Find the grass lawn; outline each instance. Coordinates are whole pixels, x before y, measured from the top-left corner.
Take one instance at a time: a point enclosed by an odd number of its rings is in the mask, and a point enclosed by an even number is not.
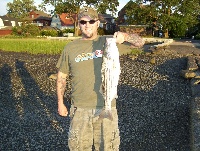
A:
[[[21,52],[27,52],[31,54],[60,54],[62,51],[65,45],[69,42],[71,42],[68,40],[61,40],[63,41],[57,40],[39,39],[35,38],[31,38],[23,39],[25,38],[19,39],[5,38],[1,38],[0,41],[0,50],[8,51]]]

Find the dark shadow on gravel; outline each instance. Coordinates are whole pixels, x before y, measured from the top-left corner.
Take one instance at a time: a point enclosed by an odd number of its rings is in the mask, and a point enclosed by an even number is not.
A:
[[[189,143],[190,144],[189,126],[190,116],[190,107],[191,95],[189,81],[185,80],[179,76],[180,70],[185,69],[186,65],[186,58],[177,58],[169,60],[160,65],[155,66],[148,64],[144,57],[134,61],[128,59],[126,60],[127,64],[123,66],[122,73],[121,82],[118,88],[118,95],[117,106],[119,117],[119,126],[121,138],[120,150],[137,151],[171,151],[169,150],[178,151],[190,151]],[[131,66],[133,66],[143,60],[145,66],[146,74],[149,70],[149,68],[154,68],[154,71],[161,76],[168,76],[167,80],[159,80],[156,85],[152,86],[151,89],[147,90],[137,88],[137,81],[134,83],[125,84],[124,81],[134,81],[134,77],[137,78],[136,74],[138,74],[140,77],[142,73],[139,70],[136,72],[129,68],[135,68]],[[143,88],[147,87],[148,83],[143,83],[141,80],[140,85],[143,85]],[[147,78],[157,78],[151,75],[153,74],[148,74]],[[123,80],[125,74],[130,75]],[[124,71],[128,69],[129,74]]]
[[[3,64],[3,65],[0,70],[0,92],[1,96],[0,98],[1,98],[0,102],[1,110],[0,109],[1,113],[3,111],[3,107],[7,106],[7,104],[9,108],[13,108],[14,106],[14,102],[12,101],[13,97],[12,91],[10,90],[12,90],[11,79],[11,75],[10,75],[12,71],[11,67],[7,64]]]
[[[69,118],[64,118],[59,116],[57,112],[57,103],[56,96],[49,95],[44,93],[40,87],[36,82],[25,66],[25,62],[20,60],[16,59],[15,64],[15,68],[17,75],[19,79],[18,81],[24,89],[24,92],[20,94],[16,92],[18,90],[13,91],[12,86],[12,82],[11,74],[13,71],[11,67],[6,64],[1,68],[0,73],[1,80],[0,87],[1,101],[0,110],[1,114],[0,121],[1,125],[0,130],[0,150],[4,151],[11,150],[21,151],[24,150],[31,150],[36,151],[43,150],[48,151],[54,150],[65,151],[69,148],[67,142],[68,138]],[[37,74],[34,75],[37,76]]]

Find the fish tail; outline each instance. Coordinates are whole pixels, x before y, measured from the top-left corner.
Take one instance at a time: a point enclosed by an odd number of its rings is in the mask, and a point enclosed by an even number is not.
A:
[[[99,116],[99,120],[103,120],[101,119],[106,118],[112,121],[113,121],[113,117],[111,111],[112,110],[102,110],[102,111]]]

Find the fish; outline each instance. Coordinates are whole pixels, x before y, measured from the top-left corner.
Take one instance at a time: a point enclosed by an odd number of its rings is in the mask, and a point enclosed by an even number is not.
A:
[[[100,92],[102,94],[104,101],[104,107],[99,116],[99,119],[107,118],[112,121],[113,119],[112,113],[111,110],[111,103],[113,99],[117,99],[118,97],[117,92],[117,88],[121,71],[120,68],[120,64],[119,53],[118,48],[116,44],[116,39],[114,38],[106,38],[106,41],[104,47],[102,59],[101,78],[102,78]]]

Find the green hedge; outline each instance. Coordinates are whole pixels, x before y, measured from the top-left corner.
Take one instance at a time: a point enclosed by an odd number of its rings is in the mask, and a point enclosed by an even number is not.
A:
[[[16,26],[12,28],[12,35],[21,36],[28,37],[32,36],[36,36],[40,35],[40,30],[37,26],[32,24],[27,24],[29,25]]]

